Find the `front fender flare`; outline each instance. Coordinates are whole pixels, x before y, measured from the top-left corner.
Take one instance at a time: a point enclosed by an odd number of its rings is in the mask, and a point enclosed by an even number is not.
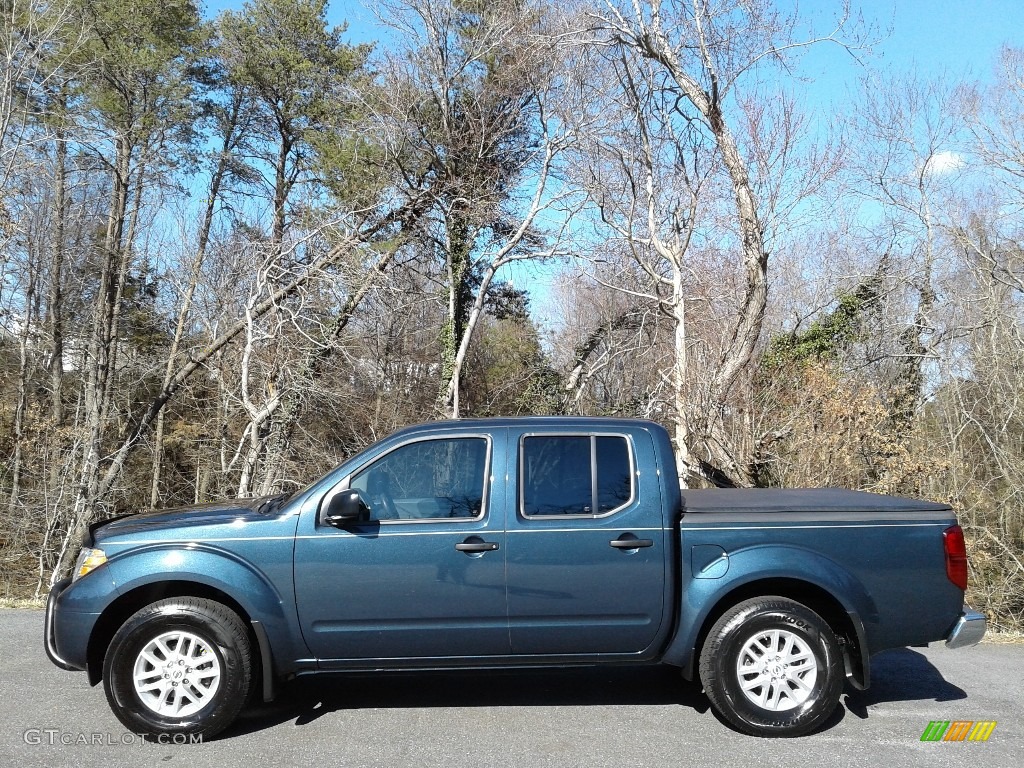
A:
[[[120,598],[141,589],[152,588],[166,583],[202,585],[226,594],[244,610],[250,621],[258,622],[266,638],[260,638],[260,629],[254,628],[260,643],[267,642],[273,651],[273,658],[278,674],[292,672],[294,660],[309,654],[297,630],[290,595],[281,595],[273,583],[249,562],[230,552],[205,543],[191,543],[187,546],[169,543],[145,545],[113,558],[106,564]]]

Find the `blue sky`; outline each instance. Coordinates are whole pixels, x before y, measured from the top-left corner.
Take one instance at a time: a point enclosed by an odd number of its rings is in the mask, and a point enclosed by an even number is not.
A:
[[[952,75],[986,76],[1003,44],[1024,45],[1024,3],[1018,0],[899,0],[895,3],[874,1],[861,4],[865,16],[873,16],[887,27],[891,25],[891,33],[879,46],[879,61],[902,69],[916,65],[924,72],[936,72],[945,69]]]
[[[824,44],[811,47],[797,60],[795,73],[800,77],[785,86],[824,123],[834,114],[841,112],[857,91],[860,79],[868,73],[898,74],[913,72],[926,80],[943,74],[950,79],[990,80],[1000,50],[1004,45],[1024,47],[1024,0],[851,0],[854,15],[860,15],[871,32],[871,47],[856,52],[856,58],[837,45]],[[330,0],[327,20],[333,24],[348,23],[348,40],[353,43],[386,40],[388,32],[375,17],[372,3],[365,0]],[[794,11],[818,34],[830,32],[842,8],[842,0],[775,0],[783,13]],[[205,0],[206,15],[213,16],[225,8],[240,9],[245,0]]]
[[[842,110],[857,88],[859,79],[868,72],[889,71],[894,74],[912,71],[925,78],[946,74],[950,79],[989,79],[1001,48],[1005,45],[1024,47],[1024,0],[852,0],[853,9],[875,30],[871,49],[859,52],[860,63],[838,46],[826,45],[810,48],[800,61],[797,73],[804,79],[792,85],[799,99],[816,111],[823,120]],[[386,37],[369,6],[359,0],[334,0],[329,4],[328,19],[332,24],[349,23],[348,41],[352,42],[374,41]],[[841,0],[806,0],[802,3],[778,0],[780,11],[796,10],[819,34],[830,31],[842,6]],[[516,284],[532,292],[536,309],[541,309],[550,288],[551,274],[545,269],[516,269]],[[226,8],[240,9],[244,0],[205,0],[206,13],[211,16]]]
[[[946,70],[950,74],[984,76],[990,68],[1002,44],[1024,45],[1024,0],[861,0],[853,1],[854,8],[862,13],[866,20],[877,25],[882,38],[869,56],[876,66],[880,64],[902,69],[916,66],[924,73]],[[806,73],[827,90],[834,91],[855,81],[859,67],[836,47],[818,49],[808,57]],[[333,0],[329,5],[328,19],[333,23],[349,22],[351,41],[375,40],[381,36],[373,13],[360,0]],[[824,29],[842,5],[838,0],[808,0],[802,4],[779,0],[779,8],[787,10],[796,7],[801,14],[813,20],[817,28]],[[205,5],[210,16],[225,8],[240,8],[244,0],[206,0]]]
[[[853,88],[866,67],[901,72],[913,70],[924,76],[944,74],[954,79],[961,77],[988,80],[1002,45],[1024,46],[1024,2],[1020,0],[866,0],[855,4],[867,22],[877,26],[879,40],[863,57],[864,68],[834,45],[812,49],[803,62],[804,74],[814,81],[809,89],[824,101],[841,102],[848,88]],[[838,2],[820,1],[803,6],[818,29],[825,29],[827,19],[834,17]]]

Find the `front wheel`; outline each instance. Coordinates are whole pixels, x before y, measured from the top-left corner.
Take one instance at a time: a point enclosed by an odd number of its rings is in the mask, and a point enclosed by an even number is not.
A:
[[[761,597],[742,602],[725,613],[709,631],[700,656],[700,677],[711,703],[719,714],[741,731],[755,735],[772,737],[804,735],[821,726],[834,710],[842,690],[843,668],[837,639],[828,624],[816,613],[800,603],[781,597]]]
[[[253,682],[251,648],[245,625],[235,613],[219,603],[207,599],[182,597],[162,600],[145,607],[130,617],[113,637],[104,659],[104,688],[111,708],[120,721],[132,731],[149,737],[176,736],[210,737],[227,727],[235,718],[249,695]]]

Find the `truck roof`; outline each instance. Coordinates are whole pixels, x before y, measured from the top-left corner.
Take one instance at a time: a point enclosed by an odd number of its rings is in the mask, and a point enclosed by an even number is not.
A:
[[[453,430],[469,427],[520,427],[541,426],[546,428],[559,427],[576,430],[620,429],[624,427],[638,427],[646,429],[656,428],[663,429],[657,422],[636,418],[580,416],[523,416],[521,417],[493,417],[430,421],[408,426],[394,433],[396,435],[428,429]]]

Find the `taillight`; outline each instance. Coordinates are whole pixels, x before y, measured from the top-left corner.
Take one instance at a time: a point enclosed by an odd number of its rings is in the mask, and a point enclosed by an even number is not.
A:
[[[959,525],[954,525],[944,530],[943,535],[946,569],[947,575],[951,582],[962,590],[966,590],[968,585],[968,562],[963,531]]]

